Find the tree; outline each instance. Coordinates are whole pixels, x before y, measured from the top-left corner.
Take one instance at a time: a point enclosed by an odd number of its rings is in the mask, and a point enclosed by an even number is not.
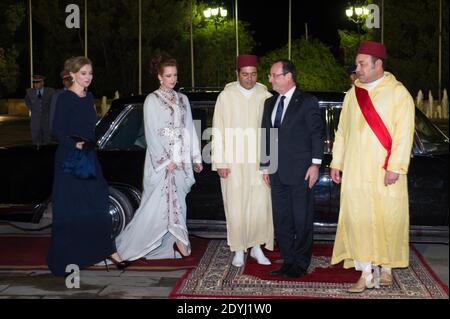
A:
[[[95,0],[88,0],[88,57],[93,61],[94,71],[94,80],[91,89],[96,96],[106,95],[112,97],[116,90],[125,95],[138,93],[138,0],[116,0],[112,6],[109,1]],[[36,23],[36,57],[35,64],[38,69],[46,71],[49,84],[60,84],[59,73],[63,66],[64,61],[71,56],[84,55],[84,24],[78,29],[68,29],[65,25],[66,16],[65,9],[68,4],[76,4],[80,7],[81,23],[84,19],[84,0],[34,0],[33,5],[34,12],[33,16]],[[143,92],[148,91],[154,84],[153,76],[149,72],[150,59],[159,48],[172,54],[182,39],[181,31],[188,21],[188,7],[186,1],[169,0],[142,0],[142,18],[143,80]]]
[[[138,0],[115,0],[113,7],[108,1],[88,0],[88,56],[92,59],[94,66],[94,80],[91,89],[97,96],[105,95],[112,96],[116,90],[125,95],[138,93]],[[142,20],[143,92],[149,92],[158,87],[155,75],[150,73],[150,60],[159,52],[166,52],[178,60],[179,86],[190,86],[191,81],[190,54],[190,7],[188,1],[172,0],[142,0]],[[37,44],[36,65],[48,73],[48,83],[59,83],[58,75],[63,65],[64,60],[71,56],[84,54],[84,32],[82,23],[80,29],[66,29],[65,24],[65,6],[70,3],[79,5],[82,22],[84,12],[84,0],[60,0],[56,1],[36,0],[34,19],[41,30],[38,34]],[[203,10],[206,5],[201,3],[193,7],[194,21],[195,70],[196,86],[222,86],[227,82],[235,80],[235,46],[235,42],[234,23],[228,19],[216,26],[202,17]],[[240,22],[240,51],[250,53],[254,45],[246,22]]]
[[[302,39],[293,41],[291,49],[292,56],[292,60],[296,66],[298,75],[297,79],[299,87],[305,90],[316,91],[345,91],[348,87],[348,80],[344,69],[336,60],[328,47],[318,40],[309,38],[309,40]],[[287,46],[269,53],[260,59],[260,65],[259,70],[262,75],[258,80],[269,86],[268,78],[264,75],[269,74],[271,65],[274,61],[282,58],[286,58]]]
[[[2,1],[0,4],[0,27],[1,31],[0,36],[0,97],[6,96],[7,94],[16,90],[19,73],[19,66],[17,62],[17,59],[19,55],[19,51],[14,44],[15,39],[14,37],[16,32],[25,19],[25,7],[23,3],[16,4],[15,1]]]
[[[236,80],[236,54],[234,21],[227,20],[217,27],[212,23],[206,23],[197,27],[195,34],[195,58],[197,62],[195,65],[196,86],[203,87],[217,87],[221,88],[227,83]],[[240,29],[239,38],[240,52],[251,52],[254,46],[254,39],[249,35],[247,23],[240,21],[239,24]]]
[[[370,40],[374,40],[373,34],[369,33],[360,34],[347,30],[337,30],[340,38],[340,48],[343,55],[343,59],[344,65],[349,66],[355,63],[355,58],[357,54],[358,48],[361,41]]]
[[[221,88],[227,83],[236,80],[235,64],[236,52],[235,25],[233,20],[229,18],[223,19],[216,24],[211,20],[203,17],[203,12],[206,8],[206,4],[198,2],[193,9],[193,25],[195,81],[195,87],[212,87]],[[181,67],[179,69],[179,82],[180,86],[191,87],[190,31],[188,23],[183,33],[183,40],[177,48],[176,53]],[[243,21],[239,21],[239,47],[241,53],[251,53],[255,44],[249,29],[249,24]]]
[[[384,1],[384,12],[385,16],[384,29],[384,38],[388,53],[387,70],[393,72],[397,79],[403,82],[413,96],[421,89],[425,91],[432,90],[433,94],[437,97],[438,85],[438,39],[439,31],[438,27],[439,5],[439,0],[412,0],[407,2],[396,0]],[[449,2],[443,0],[443,49],[442,53],[443,61],[443,67],[442,80],[443,86],[448,88],[449,82],[448,37],[449,26],[448,19]],[[380,5],[380,0],[373,1]]]

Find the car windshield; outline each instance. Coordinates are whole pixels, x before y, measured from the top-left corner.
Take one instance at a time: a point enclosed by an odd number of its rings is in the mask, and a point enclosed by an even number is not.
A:
[[[435,127],[432,123],[420,110],[416,109],[415,118],[415,128],[418,136],[423,146],[423,152],[426,153],[438,152],[439,153],[447,152],[448,154],[449,148],[448,139],[440,130]]]

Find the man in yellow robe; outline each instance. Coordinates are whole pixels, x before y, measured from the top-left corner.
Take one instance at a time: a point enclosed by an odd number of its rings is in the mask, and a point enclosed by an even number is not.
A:
[[[346,94],[333,147],[333,159],[331,163],[331,178],[338,184],[342,182],[339,219],[331,264],[336,264],[344,260],[344,268],[354,267],[362,273],[362,277],[347,291],[354,293],[362,292],[367,288],[378,288],[392,285],[392,268],[408,267],[409,259],[409,214],[407,184],[407,173],[410,160],[414,129],[414,102],[406,88],[390,73],[384,71],[384,62],[386,55],[386,47],[380,43],[367,41],[361,43],[356,60],[357,67],[356,71],[357,77],[355,84]],[[365,107],[372,107],[368,118]],[[384,128],[385,133],[383,138],[380,127]],[[379,114],[378,121],[372,121]],[[366,100],[360,97],[365,94]],[[342,179],[339,172],[343,172]]]
[[[253,55],[240,55],[237,59],[237,71],[238,81],[227,84],[218,97],[215,107],[213,120],[212,169],[219,173],[227,225],[227,237],[230,250],[235,253],[232,264],[237,267],[242,267],[244,263],[244,253],[251,247],[250,256],[256,259],[259,264],[270,265],[270,261],[264,254],[259,245],[265,244],[266,249],[273,250],[274,235],[271,205],[270,189],[263,181],[261,173],[259,172],[260,134],[259,130],[262,118],[265,99],[271,96],[264,85],[257,83],[257,57]]]

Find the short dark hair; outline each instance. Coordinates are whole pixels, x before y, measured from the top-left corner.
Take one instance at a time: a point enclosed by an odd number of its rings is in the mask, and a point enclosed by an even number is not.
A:
[[[374,65],[377,60],[381,60],[382,62],[383,69],[385,69],[386,58],[382,58],[374,56],[371,56],[372,65],[373,63]]]
[[[293,80],[296,84],[297,80],[297,72],[296,68],[294,64],[291,60],[285,59],[280,59],[276,61],[275,60],[274,64],[279,63],[283,64],[282,65],[283,74],[284,73],[291,73],[292,75]]]

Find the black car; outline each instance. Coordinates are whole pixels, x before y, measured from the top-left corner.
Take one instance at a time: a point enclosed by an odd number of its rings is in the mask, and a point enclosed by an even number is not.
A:
[[[131,219],[140,201],[142,189],[142,179],[146,145],[143,122],[143,103],[146,96],[137,96],[115,100],[106,115],[98,121],[96,129],[99,159],[105,176],[110,185],[110,210],[113,220],[113,231],[116,236]],[[416,126],[409,173],[410,229],[412,241],[434,241],[448,243],[449,187],[448,179],[449,165],[449,139],[416,108]],[[31,146],[0,147],[0,220],[39,223],[44,213],[49,211],[53,172],[53,160],[56,145],[47,145],[38,150]],[[312,92],[319,100],[325,128],[324,159],[320,172],[319,180],[315,187],[315,239],[331,239],[334,235],[338,218],[340,187],[332,182],[329,167],[334,136],[338,123],[344,94],[331,92]],[[187,198],[187,223],[191,234],[209,237],[223,237],[226,233],[226,227],[219,178],[209,164],[205,164],[202,174],[196,174],[196,182]],[[211,127],[215,102],[218,95],[217,91],[209,92],[183,92],[189,97],[198,134]],[[202,140],[204,155],[209,146],[209,134],[205,134],[207,140]]]

